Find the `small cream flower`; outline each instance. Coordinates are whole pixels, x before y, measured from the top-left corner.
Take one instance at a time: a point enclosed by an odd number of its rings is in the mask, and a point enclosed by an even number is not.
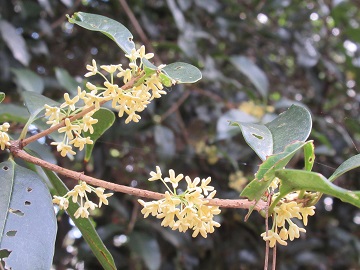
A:
[[[173,188],[177,188],[178,184],[179,181],[183,179],[183,174],[179,174],[178,176],[175,176],[175,174],[174,170],[170,169],[169,172],[169,177],[167,177],[163,180],[166,182],[171,182],[171,183],[173,187]]]
[[[76,219],[80,217],[84,218],[88,218],[89,217],[89,213],[87,209],[83,206],[80,206],[74,214],[74,216]]]
[[[312,206],[308,207],[302,207],[300,208],[300,212],[302,216],[304,225],[307,226],[308,220],[308,216],[313,216],[315,213],[314,208],[315,210],[315,206]]]
[[[108,205],[108,200],[106,199],[114,194],[112,193],[110,193],[104,194],[105,189],[99,187],[95,189],[95,192],[96,194],[99,198],[99,207],[101,207],[102,203],[106,205]]]
[[[262,233],[261,236],[265,241],[269,241],[269,245],[271,248],[273,247],[278,243],[285,246],[288,245],[286,244],[288,243],[281,239],[281,238],[278,234],[271,230],[268,231],[268,236],[266,236],[266,232]]]
[[[89,77],[97,74],[98,71],[97,68],[96,62],[93,58],[92,63],[92,65],[88,65],[87,64],[86,69],[91,72],[89,72],[84,75],[84,77]]]
[[[76,95],[73,99],[70,99],[70,97],[68,93],[65,93],[64,96],[65,101],[60,107],[60,108],[64,108],[68,106],[69,106],[72,111],[76,110],[75,109],[75,105],[79,100],[79,96]]]
[[[73,151],[71,146],[63,143],[64,142],[52,142],[51,145],[56,145],[57,147],[57,151],[61,153],[59,154],[63,157],[64,157],[68,154],[73,155],[77,154]]]
[[[67,198],[62,197],[58,196],[54,196],[54,199],[52,201],[53,203],[58,204],[60,209],[66,210],[68,208],[69,204],[69,202]]]
[[[153,53],[149,53],[145,54],[145,47],[146,46],[142,45],[139,50],[139,57],[141,58],[150,59],[154,57],[154,54]]]
[[[151,178],[148,179],[148,181],[152,181],[159,180],[162,178],[162,174],[161,170],[159,166],[156,166],[156,172],[152,171],[150,172]]]
[[[69,118],[66,118],[65,121],[65,126],[61,128],[58,129],[58,132],[61,133],[65,132],[67,137],[72,140],[74,137],[73,132],[77,132],[80,133],[81,131],[81,130],[80,126],[76,124],[72,124]]]

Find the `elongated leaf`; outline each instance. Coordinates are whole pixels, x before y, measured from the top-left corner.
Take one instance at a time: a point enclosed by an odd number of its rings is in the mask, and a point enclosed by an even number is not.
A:
[[[265,160],[267,156],[271,155],[273,151],[273,140],[272,135],[269,129],[264,125],[257,124],[251,123],[231,122],[231,125],[240,127],[242,133],[246,142],[256,153],[262,160]]]
[[[65,89],[70,93],[73,95],[77,95],[77,86],[79,85],[77,81],[69,74],[67,70],[60,68],[56,67],[55,70],[55,74],[56,78],[60,84]]]
[[[92,251],[105,270],[115,270],[116,268],[113,258],[109,251],[107,249],[94,228],[93,224],[89,218],[83,218],[75,219],[74,214],[80,205],[77,203],[73,203],[71,199],[69,202],[69,207],[67,210],[68,215],[70,216],[76,226],[81,232],[83,237],[90,247]],[[53,172],[47,169],[43,169],[51,183],[57,193],[53,195],[64,196],[69,190],[58,176]]]
[[[359,154],[350,158],[341,164],[330,177],[328,181],[332,182],[337,178],[347,172],[355,168],[360,167],[360,154]]]
[[[0,20],[0,33],[2,37],[2,38],[11,51],[15,59],[17,60],[25,66],[28,66],[30,59],[30,55],[27,48],[26,43],[24,38],[19,34],[14,26],[8,22],[4,20]]]
[[[0,103],[2,103],[2,102],[5,98],[5,93],[4,92],[0,92]]]
[[[305,141],[310,134],[312,126],[312,121],[310,112],[304,107],[300,106],[292,105],[289,109],[281,114],[275,119],[271,123],[266,124],[267,128],[271,131],[273,138],[273,142],[274,146],[273,153],[275,154],[283,151],[286,146],[295,141]]]
[[[16,164],[11,160],[0,164],[1,173],[0,178],[1,185],[0,194],[0,250],[6,250],[12,253],[5,259],[6,267],[14,269],[50,269],[52,265],[57,227],[56,218],[54,213],[53,206],[49,191],[39,176],[35,173]]]
[[[130,51],[136,47],[133,41],[133,36],[129,30],[124,26],[120,23],[114,20],[104,16],[82,12],[77,12],[72,15],[72,18],[68,17],[69,22],[80,26],[86,29],[93,31],[98,31],[109,37],[111,39],[125,52],[128,54],[132,53]]]
[[[295,154],[295,153],[301,149],[307,144],[312,142],[295,142],[285,148],[284,152],[279,153],[271,156],[266,159],[260,166],[259,170],[255,176],[256,178],[247,185],[242,192],[241,195],[246,197],[250,200],[254,200],[258,201],[263,195],[275,177],[276,170],[280,169],[286,166],[287,164]]]
[[[172,79],[173,79],[178,83],[194,83],[198,81],[202,78],[202,75],[199,69],[192,65],[187,63],[180,62],[176,62],[168,65],[163,68],[162,71]]]
[[[259,92],[263,97],[267,97],[268,92],[269,84],[268,80],[265,74],[253,61],[248,58],[244,56],[232,56],[230,59],[231,63],[250,80],[254,85]]]
[[[27,91],[36,92],[40,94],[43,92],[44,88],[44,82],[42,78],[35,73],[30,70],[26,69],[12,69],[12,71],[15,75],[17,84],[23,89]]]
[[[84,132],[85,137],[89,136],[93,141],[92,145],[87,144],[85,150],[85,160],[88,161],[90,160],[92,151],[95,143],[97,139],[101,137],[107,129],[109,129],[113,124],[115,120],[115,116],[113,112],[108,109],[104,108],[99,108],[101,109],[94,113],[92,117],[99,120],[98,121],[94,126],[93,124],[94,131],[91,135],[89,131],[88,132]]]
[[[352,191],[344,189],[333,184],[321,174],[317,173],[300,170],[281,169],[276,171],[276,176],[281,179],[280,192],[280,196],[284,196],[289,193],[294,191],[301,190],[311,191],[324,193],[338,198],[343,201],[354,205],[360,208],[360,191]]]
[[[0,104],[0,122],[6,122],[8,121],[20,123],[26,123],[29,117],[29,114],[27,110],[22,106],[20,106],[12,104]]]

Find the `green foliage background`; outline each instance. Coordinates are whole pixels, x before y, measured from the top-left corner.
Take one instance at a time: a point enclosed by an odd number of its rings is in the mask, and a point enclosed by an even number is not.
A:
[[[237,198],[239,192],[229,187],[229,175],[240,169],[250,181],[261,162],[247,145],[236,129],[228,125],[228,120],[266,123],[292,104],[305,104],[312,113],[314,129],[309,138],[314,140],[316,155],[314,170],[329,177],[344,160],[358,153],[360,142],[359,94],[360,40],[360,4],[355,1],[289,1],[285,0],[253,1],[186,0],[128,1],[129,6],[149,40],[142,40],[119,0],[82,0],[9,1],[1,0],[0,5],[0,90],[7,94],[0,109],[0,121],[6,120],[6,110],[11,110],[19,116],[11,118],[19,123],[19,133],[24,115],[22,91],[34,91],[60,101],[65,91],[76,93],[76,85],[84,85],[85,66],[95,58],[99,64],[115,64],[127,62],[121,50],[107,37],[67,23],[65,15],[80,11],[104,15],[121,22],[131,31],[137,44],[152,45],[158,58],[156,64],[181,61],[190,63],[202,69],[203,79],[195,85],[180,85],[167,88],[168,95],[153,103],[142,114],[141,123],[125,125],[123,119],[116,119],[116,124],[99,139],[89,163],[85,164],[80,153],[74,162],[58,158],[58,164],[113,182],[163,192],[161,186],[146,181],[149,172],[159,164],[165,172],[171,168],[192,177],[211,177],[219,198]],[[255,213],[245,224],[243,210],[223,209],[221,220],[222,226],[206,239],[200,238],[192,239],[190,234],[177,233],[161,227],[158,220],[141,218],[136,198],[117,193],[107,207],[96,213],[94,219],[98,232],[113,256],[118,269],[262,269],[265,244],[259,235],[264,229],[264,219]],[[278,249],[278,269],[360,269],[360,212],[355,207],[324,196],[317,206],[317,215],[310,219],[305,237]],[[54,263],[56,269],[99,269],[99,264],[65,213],[59,221]],[[358,171],[354,170],[337,179],[336,184],[348,189],[360,190]],[[274,106],[274,112],[269,111],[260,117],[238,105],[250,100],[263,108]],[[301,158],[291,160],[293,168],[302,168]],[[209,151],[196,151],[201,143],[208,146]],[[64,179],[71,189],[75,181]],[[15,102],[19,107],[9,106]],[[55,158],[49,153],[49,159]]]

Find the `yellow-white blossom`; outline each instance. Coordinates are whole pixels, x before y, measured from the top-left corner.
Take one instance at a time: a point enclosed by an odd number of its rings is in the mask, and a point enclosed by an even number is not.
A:
[[[69,198],[75,203],[79,202],[80,206],[74,214],[75,218],[83,217],[81,218],[87,218],[90,214],[88,209],[93,210],[98,207],[100,208],[104,202],[107,206],[108,202],[107,198],[113,195],[113,193],[104,194],[105,189],[100,187],[95,188],[89,185],[83,181],[79,181],[81,182],[71,190],[67,192],[64,196],[54,196],[53,203],[58,204],[60,208],[66,210],[69,205]],[[93,193],[91,192],[95,193],[99,200],[99,203],[97,204],[90,200],[89,199],[87,194]]]
[[[0,124],[0,149],[3,150],[8,146],[10,146],[10,138],[7,132],[9,130],[10,124],[8,122],[4,122],[1,126]]]
[[[159,219],[162,219],[161,225],[167,227],[183,232],[187,231],[189,229],[193,230],[192,236],[195,237],[199,234],[206,238],[208,233],[213,233],[216,227],[220,227],[219,223],[213,220],[215,215],[220,214],[221,210],[216,206],[209,206],[207,199],[213,198],[216,193],[215,189],[209,194],[203,194],[204,191],[208,192],[211,188],[207,185],[211,182],[211,178],[204,179],[202,183],[203,188],[200,187],[201,182],[199,177],[196,177],[193,182],[189,176],[184,176],[188,187],[183,193],[177,195],[176,188],[179,183],[184,177],[182,174],[176,175],[173,169],[169,170],[169,177],[162,179],[162,173],[159,167],[157,165],[156,172],[150,172],[151,177],[148,181],[161,180],[168,190],[164,193],[164,198],[159,200],[147,202],[139,199],[138,202],[144,207],[141,211],[145,218],[151,215]],[[168,187],[167,183],[171,183],[173,190]]]

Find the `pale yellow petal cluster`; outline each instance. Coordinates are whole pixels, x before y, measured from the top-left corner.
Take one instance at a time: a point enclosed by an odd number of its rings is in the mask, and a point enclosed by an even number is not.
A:
[[[87,133],[93,134],[94,130],[94,126],[99,120],[92,117],[95,112],[100,109],[101,104],[108,101],[111,101],[111,107],[118,112],[119,117],[126,116],[125,123],[135,122],[139,122],[141,118],[140,114],[154,98],[159,98],[166,93],[166,92],[159,76],[160,70],[146,74],[144,71],[143,59],[149,59],[153,57],[153,53],[146,53],[143,45],[138,50],[134,49],[130,53],[125,55],[130,61],[129,68],[123,69],[122,64],[112,65],[101,65],[99,70],[95,60],[92,60],[92,64],[85,67],[89,71],[84,75],[87,77],[98,75],[104,79],[103,86],[98,86],[89,82],[86,83],[86,91],[78,87],[76,96],[72,97],[67,93],[64,94],[64,102],[58,107],[54,106],[45,105],[45,115],[48,119],[47,123],[53,126],[58,124],[64,120],[65,126],[58,129],[58,133],[64,133],[64,137],[62,141],[53,143],[62,156],[71,155],[75,154],[73,147],[79,148],[81,150],[88,144],[94,144],[90,137],[83,136]],[[133,87],[126,89],[122,89],[115,81],[116,78],[120,78],[119,83],[128,83],[131,79],[138,78],[139,82],[134,81]],[[70,118],[85,109],[92,107],[95,108],[80,119],[73,121]]]
[[[276,243],[283,245],[287,245],[286,239],[292,241],[296,238],[300,238],[300,232],[307,232],[304,228],[299,227],[298,225],[294,223],[292,219],[297,218],[295,219],[303,220],[303,224],[306,226],[308,222],[308,216],[313,216],[315,212],[314,210],[316,206],[304,207],[302,203],[298,203],[296,200],[298,193],[290,194],[280,201],[280,202],[274,209],[274,221],[272,229],[267,232],[267,236],[265,231],[261,235],[265,241],[269,241],[270,247],[274,247]],[[290,198],[293,201],[289,201]]]
[[[59,205],[59,208],[65,210],[69,207],[69,199],[71,198],[73,203],[79,202],[80,206],[74,214],[75,218],[80,218],[78,217],[87,218],[89,215],[89,209],[94,211],[96,207],[100,208],[103,204],[108,205],[108,200],[106,199],[114,194],[111,193],[104,194],[105,189],[99,187],[95,188],[89,185],[85,182],[81,181],[81,182],[63,196],[54,196],[53,203]],[[97,204],[88,199],[88,194],[92,193],[93,191],[99,199],[99,203]]]
[[[10,138],[7,132],[8,132],[10,125],[8,122],[4,122],[1,126],[0,124],[0,149],[3,150],[7,147],[10,146]]]
[[[151,215],[162,220],[161,225],[165,227],[169,227],[180,232],[184,232],[189,229],[193,230],[192,236],[195,237],[199,234],[206,238],[208,233],[213,233],[215,228],[220,226],[219,222],[214,221],[214,216],[220,214],[221,210],[216,206],[211,206],[207,205],[207,199],[213,198],[216,192],[212,186],[208,186],[211,180],[211,177],[201,180],[198,176],[192,181],[189,176],[185,176],[187,187],[183,193],[177,195],[176,190],[180,181],[184,179],[183,174],[176,175],[173,169],[169,170],[169,177],[162,178],[162,173],[159,167],[157,165],[156,172],[150,172],[151,177],[148,181],[161,180],[168,189],[165,193],[163,199],[147,202],[140,199],[138,201],[144,207],[141,211],[145,218]],[[173,190],[166,184],[170,183]],[[212,191],[210,194],[207,192]]]

